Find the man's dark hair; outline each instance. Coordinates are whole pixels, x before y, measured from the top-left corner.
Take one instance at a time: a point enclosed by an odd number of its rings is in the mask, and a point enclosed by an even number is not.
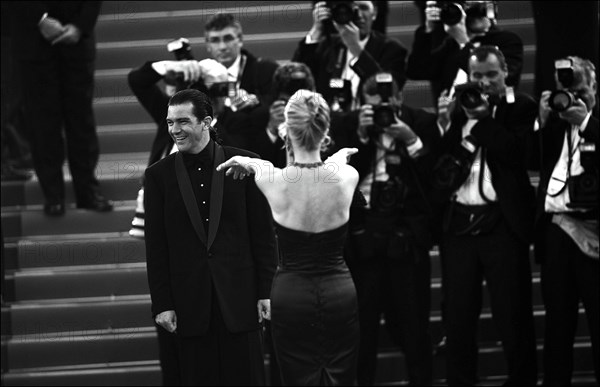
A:
[[[471,57],[475,56],[478,62],[485,62],[490,54],[494,54],[498,59],[500,66],[503,70],[508,71],[505,57],[501,50],[497,46],[487,45],[483,45],[473,49],[471,53]]]
[[[242,36],[242,28],[241,24],[232,14],[226,13],[219,13],[212,16],[208,21],[205,26],[205,33],[209,31],[220,31],[228,27],[233,27],[237,29],[239,38]]]
[[[207,116],[213,117],[213,109],[209,97],[205,94],[195,89],[185,89],[174,94],[170,99],[168,104],[169,106],[182,105],[190,102],[193,106],[193,113],[199,122]]]
[[[278,98],[283,93],[287,94],[290,96],[300,89],[315,91],[315,81],[310,69],[306,64],[298,62],[289,62],[279,67],[274,73],[272,85],[273,85],[273,98]]]

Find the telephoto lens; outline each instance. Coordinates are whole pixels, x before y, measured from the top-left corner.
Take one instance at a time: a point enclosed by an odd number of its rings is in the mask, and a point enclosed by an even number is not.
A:
[[[462,8],[460,5],[453,2],[445,1],[441,1],[443,2],[438,2],[438,6],[441,10],[440,15],[440,21],[444,24],[450,26],[456,25],[462,18]]]
[[[553,110],[557,112],[561,112],[566,110],[570,108],[575,102],[576,98],[573,94],[568,91],[564,90],[555,90],[550,96],[548,102],[549,107]]]

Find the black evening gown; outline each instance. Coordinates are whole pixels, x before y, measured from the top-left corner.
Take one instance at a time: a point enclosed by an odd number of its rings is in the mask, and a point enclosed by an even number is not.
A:
[[[275,223],[280,253],[280,263],[273,281],[271,296],[272,319],[271,324],[273,342],[284,385],[324,386],[333,385],[355,385],[356,377],[356,365],[359,342],[359,328],[356,292],[352,278],[343,257],[343,249],[347,232],[347,223],[335,229],[317,233],[304,232],[290,229]]]

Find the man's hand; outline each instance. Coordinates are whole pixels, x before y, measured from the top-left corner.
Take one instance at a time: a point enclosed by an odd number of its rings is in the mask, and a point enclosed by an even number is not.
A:
[[[41,34],[46,41],[52,42],[66,31],[66,27],[64,27],[60,21],[52,17],[46,16],[39,22],[38,27]]]
[[[351,54],[355,57],[359,57],[363,49],[361,47],[359,43],[360,41],[360,31],[358,27],[352,22],[345,24],[339,24],[334,21],[333,23],[339,34],[342,41],[347,48],[350,54]]]
[[[257,304],[258,314],[258,319],[259,323],[262,323],[263,319],[267,320],[271,320],[271,312],[270,299],[260,299],[262,300],[258,300]]]
[[[466,14],[463,9],[462,13],[462,17],[460,21],[456,24],[451,26],[444,24],[444,29],[448,34],[450,36],[461,46],[469,42],[470,38],[467,31],[466,24]]]
[[[331,17],[331,13],[330,9],[326,6],[326,2],[322,1],[315,4],[312,14],[313,20],[313,24],[309,33],[310,38],[313,42],[317,42],[321,38],[323,31],[323,22]]]
[[[78,27],[72,24],[67,24],[63,33],[51,42],[52,45],[61,44],[73,45],[79,42],[81,36],[81,32]]]
[[[360,108],[358,119],[359,119],[359,125],[357,131],[359,138],[364,139],[368,138],[368,134],[367,129],[370,126],[374,125],[373,118],[374,113],[372,105],[368,104],[363,104]]]
[[[200,79],[202,75],[202,71],[198,61],[194,60],[186,60],[184,61],[165,61],[165,69],[167,73],[171,71],[178,73],[182,73],[184,78],[183,81],[193,83]]]
[[[542,92],[540,99],[538,117],[540,128],[545,127],[547,121],[551,111],[552,111],[548,103],[550,95],[552,94],[552,91],[546,90]]]
[[[169,310],[159,313],[155,318],[155,322],[160,326],[166,330],[171,333],[175,332],[177,328],[177,319],[176,314],[174,310]]]
[[[236,97],[231,99],[231,107],[233,111],[235,111],[256,106],[260,104],[258,97],[254,94],[248,93],[245,89],[240,89],[237,93]]]
[[[435,26],[440,20],[441,9],[437,5],[437,1],[426,1],[425,16],[425,32],[430,33],[434,30]]]
[[[456,103],[454,96],[449,96],[449,90],[443,90],[438,99],[438,124],[444,131],[447,131],[451,123],[451,115],[454,110]]]
[[[566,110],[558,114],[560,118],[568,122],[572,125],[580,126],[582,124],[588,113],[587,107],[585,103],[580,99],[576,99],[572,106]]]
[[[284,116],[284,112],[286,104],[286,101],[282,100],[277,100],[270,106],[269,113],[269,120],[267,128],[272,135],[277,136],[279,135],[278,129],[280,124],[284,122],[285,117]]]
[[[407,145],[413,144],[417,140],[417,136],[411,128],[403,121],[396,117],[396,122],[384,129],[385,134],[386,133],[395,139],[403,141]]]

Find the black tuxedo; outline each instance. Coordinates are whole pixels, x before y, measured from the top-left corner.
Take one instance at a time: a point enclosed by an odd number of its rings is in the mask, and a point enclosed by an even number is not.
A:
[[[425,32],[425,27],[421,26],[416,29],[411,53],[407,62],[407,74],[410,79],[419,80],[431,80],[437,88],[433,90],[434,102],[437,106],[437,99],[441,91],[451,87],[459,69],[463,69],[468,75],[468,63],[471,47],[476,44],[497,46],[505,56],[508,69],[507,85],[517,87],[519,83],[523,65],[523,44],[521,38],[515,33],[493,27],[483,36],[474,37],[469,44],[461,48],[454,39],[448,36],[439,43],[438,34]]]
[[[358,385],[372,385],[375,380],[380,319],[381,313],[385,314],[386,327],[395,342],[403,348],[410,383],[416,385],[430,385],[432,381],[432,352],[429,328],[430,296],[430,263],[429,250],[433,244],[430,227],[432,209],[427,195],[430,190],[428,179],[433,161],[432,152],[440,136],[436,126],[436,115],[402,105],[401,118],[420,138],[423,146],[418,157],[411,158],[403,144],[398,143],[392,152],[402,158],[397,175],[408,188],[403,208],[382,215],[371,209],[351,208],[350,222],[351,228],[346,251],[346,258],[357,288],[361,334],[358,365]],[[349,160],[359,173],[359,185],[371,174],[378,157],[376,140],[371,138],[365,145],[357,136],[358,110],[347,114],[337,129],[346,131],[333,134],[341,143],[347,137],[343,146],[357,147],[360,151]]]
[[[360,95],[362,84],[367,78],[381,71],[390,71],[401,89],[406,81],[405,66],[407,51],[400,43],[373,30],[363,51],[352,68],[361,80],[358,90]],[[338,55],[341,49],[347,51],[339,37],[331,38],[329,37],[318,43],[312,44],[306,44],[305,39],[300,40],[292,60],[305,63],[310,69],[315,79],[317,91],[325,96],[328,102],[331,102],[329,87],[329,81],[334,75]],[[344,55],[342,63],[346,60]]]
[[[486,153],[485,162],[491,171],[491,183],[497,195],[498,204],[488,207],[488,212],[499,206],[499,219],[489,231],[476,234],[458,234],[455,223],[449,222],[442,235],[441,250],[444,305],[444,324],[447,331],[447,377],[449,385],[462,384],[474,384],[477,379],[477,322],[481,307],[481,284],[485,277],[490,297],[494,321],[497,325],[508,365],[508,383],[519,385],[535,384],[537,377],[535,340],[532,306],[531,283],[531,271],[528,258],[533,218],[534,190],[530,184],[526,168],[526,152],[537,111],[537,104],[528,96],[517,92],[514,103],[509,104],[504,100],[497,105],[494,119],[491,115],[478,121],[471,130],[471,134]],[[468,120],[461,107],[457,107],[449,130],[442,139],[440,148],[443,152],[459,146],[462,139],[462,129]],[[456,219],[456,209],[461,208],[457,203],[446,207],[445,218]],[[464,206],[473,212],[475,206]]]
[[[579,312],[579,301],[584,305],[592,342],[593,358],[596,380],[600,381],[599,341],[600,311],[598,295],[600,291],[600,272],[598,259],[594,259],[584,254],[565,231],[552,222],[552,214],[545,212],[545,205],[547,188],[555,166],[559,159],[565,139],[565,133],[571,132],[571,124],[561,119],[552,112],[546,125],[536,132],[537,140],[533,145],[539,145],[539,154],[533,160],[540,160],[540,180],[538,192],[535,231],[535,247],[536,261],[541,263],[541,277],[542,293],[546,310],[544,344],[544,383],[554,385],[570,385],[572,374],[574,333],[576,329]],[[599,120],[592,116],[581,136],[584,140],[595,144],[594,158],[597,169],[599,137]],[[585,213],[579,212],[573,215],[578,218],[598,220],[598,206]]]
[[[169,309],[176,312],[179,361],[184,370],[182,378],[196,384],[199,378],[208,383],[222,383],[223,379],[207,379],[205,374],[196,375],[197,372],[227,372],[226,376],[237,383],[248,384],[246,372],[251,372],[254,376],[262,374],[262,356],[256,354],[256,349],[260,349],[257,304],[258,299],[268,299],[277,260],[271,216],[268,203],[252,179],[234,180],[215,170],[216,165],[235,155],[255,156],[249,152],[229,147],[221,147],[210,140],[207,149],[214,146],[214,161],[204,168],[213,168],[209,183],[201,186],[203,179],[190,178],[192,190],[187,192],[191,199],[184,201],[186,193],[181,183],[188,174],[182,165],[177,172],[178,152],[170,155],[149,167],[145,175],[145,227],[148,274],[153,316]],[[206,197],[210,190],[208,208],[204,208],[196,201]],[[232,364],[248,368],[236,375],[236,369],[227,369]],[[242,343],[232,347],[230,341],[239,337]],[[254,351],[242,350],[249,342],[253,343]],[[203,172],[189,167],[189,174]],[[223,366],[223,359],[229,356],[228,365]],[[220,357],[214,355],[215,351],[222,353]],[[216,336],[221,338],[216,342],[212,341]],[[201,349],[188,350],[197,346]],[[197,364],[203,364],[200,371]]]

